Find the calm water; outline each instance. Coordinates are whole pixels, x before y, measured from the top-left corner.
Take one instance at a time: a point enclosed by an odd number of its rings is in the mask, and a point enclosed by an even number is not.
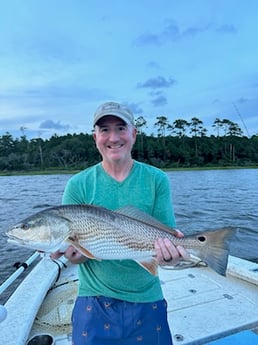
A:
[[[258,192],[258,169],[245,170],[177,171],[168,173],[171,183],[177,223],[177,227],[187,234],[198,231],[215,229],[225,226],[232,226],[237,228],[237,239],[231,246],[231,254],[252,259],[258,259],[258,214],[257,210]],[[23,218],[48,206],[60,204],[64,187],[70,175],[42,175],[38,176],[7,176],[0,177],[0,284],[14,271],[13,264],[18,261],[22,262],[31,255],[33,251],[11,245],[6,242],[5,230],[12,225]]]

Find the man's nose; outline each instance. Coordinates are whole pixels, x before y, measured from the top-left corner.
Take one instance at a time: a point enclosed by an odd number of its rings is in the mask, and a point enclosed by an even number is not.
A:
[[[115,129],[114,129],[110,131],[110,135],[109,139],[113,141],[115,141],[119,140],[120,136],[119,137],[119,132]]]

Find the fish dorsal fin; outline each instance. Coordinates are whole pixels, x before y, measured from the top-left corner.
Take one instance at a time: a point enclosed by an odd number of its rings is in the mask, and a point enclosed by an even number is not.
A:
[[[177,235],[177,231],[176,230],[165,225],[159,221],[155,218],[145,212],[140,210],[137,208],[133,206],[126,206],[124,207],[116,210],[115,212],[128,217],[144,223],[151,226],[157,227],[162,230],[176,236]]]
[[[133,206],[126,206],[124,207],[114,211],[125,216],[136,219],[136,220],[154,225],[159,227],[165,225],[163,224],[155,218],[145,212],[140,210],[137,208]]]

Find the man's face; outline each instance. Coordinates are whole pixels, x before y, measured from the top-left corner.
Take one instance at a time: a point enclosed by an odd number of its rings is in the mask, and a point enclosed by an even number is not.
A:
[[[109,115],[102,118],[95,127],[94,138],[98,149],[102,156],[103,160],[108,161],[122,161],[126,160],[131,157],[131,151],[136,139],[136,128],[131,125],[127,125],[124,121],[114,116]]]

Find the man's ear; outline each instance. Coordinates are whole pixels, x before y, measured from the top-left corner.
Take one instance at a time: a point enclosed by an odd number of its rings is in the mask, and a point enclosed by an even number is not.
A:
[[[134,126],[133,133],[132,132],[134,139],[134,144],[136,142],[137,134],[137,128],[135,127]]]
[[[94,131],[93,136],[94,141],[96,141],[96,133]]]

